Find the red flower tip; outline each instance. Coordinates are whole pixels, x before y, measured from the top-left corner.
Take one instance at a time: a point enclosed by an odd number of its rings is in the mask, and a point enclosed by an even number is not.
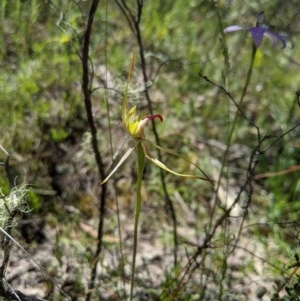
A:
[[[151,120],[155,119],[156,118],[160,119],[161,123],[163,120],[163,119],[162,115],[158,114],[154,114],[156,115],[150,115],[146,117],[146,119]]]

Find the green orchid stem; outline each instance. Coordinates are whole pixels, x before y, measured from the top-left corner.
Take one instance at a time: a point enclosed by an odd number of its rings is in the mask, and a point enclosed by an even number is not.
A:
[[[133,299],[133,293],[135,277],[135,273],[136,257],[137,251],[138,233],[138,229],[139,219],[141,208],[142,198],[141,194],[142,184],[142,180],[145,163],[145,156],[141,143],[138,143],[136,147],[137,157],[137,176],[136,197],[135,211],[134,230],[134,242],[133,247],[132,268],[131,282],[130,293],[130,301],[134,300]]]
[[[236,124],[239,114],[240,107],[242,104],[248,88],[252,74],[253,67],[256,54],[257,50],[257,48],[253,43],[251,59],[244,87],[240,98],[238,104],[237,102],[238,107],[236,112],[234,118],[230,132],[228,138],[226,153],[224,154],[226,154],[225,159],[227,156],[229,151],[230,145],[232,138],[233,134]]]
[[[242,93],[238,102],[237,103],[237,109],[230,130],[228,137],[226,148],[224,156],[222,160],[221,169],[218,181],[216,187],[216,191],[218,191],[221,181],[223,174],[226,161],[227,161],[231,143],[233,135],[236,125],[237,121],[241,108],[241,106],[244,100],[250,81],[252,74],[255,58],[257,51],[257,47],[253,44],[252,49],[252,53],[249,68],[248,70],[246,79]],[[213,209],[214,210],[215,206]]]

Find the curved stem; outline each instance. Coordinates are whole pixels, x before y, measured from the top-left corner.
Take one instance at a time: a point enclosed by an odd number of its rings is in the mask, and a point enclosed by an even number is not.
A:
[[[225,166],[226,162],[228,158],[230,147],[233,135],[241,108],[240,108],[243,102],[251,79],[254,62],[257,50],[257,48],[253,43],[250,63],[245,83],[239,100],[237,103],[237,109],[230,129],[229,133],[225,152],[222,161],[221,168],[219,176],[216,187],[216,192],[215,197],[217,197],[217,193],[219,189]],[[211,216],[213,217],[216,204],[216,201],[213,207]],[[211,229],[212,223],[212,218],[210,221],[209,230]]]
[[[224,158],[227,158],[233,134],[240,111],[240,107],[242,104],[248,88],[252,74],[253,66],[257,50],[257,48],[253,43],[251,59],[249,67],[247,74],[246,80],[244,86],[241,96],[237,104],[238,107],[236,112],[234,118],[229,134],[227,144],[227,146]],[[222,167],[224,165],[223,163]]]
[[[224,166],[227,159],[234,131],[239,114],[241,108],[240,108],[244,100],[250,81],[252,74],[253,66],[256,54],[257,48],[253,43],[251,59],[246,79],[242,93],[240,98],[237,104],[237,110],[235,114],[234,119],[231,126],[228,138],[226,150],[223,158],[222,167],[220,175],[221,178],[223,172]]]
[[[135,210],[134,231],[134,242],[133,247],[132,268],[131,282],[130,291],[130,301],[134,300],[133,299],[133,295],[134,283],[135,275],[136,255],[137,251],[138,233],[138,226],[142,200],[141,192],[142,184],[142,180],[145,163],[145,156],[141,143],[138,143],[136,147],[137,155],[137,178],[136,197]]]

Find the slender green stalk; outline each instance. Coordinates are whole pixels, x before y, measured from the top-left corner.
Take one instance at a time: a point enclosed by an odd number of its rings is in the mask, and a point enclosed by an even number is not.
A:
[[[130,294],[130,301],[134,300],[133,299],[133,294],[135,275],[136,256],[137,252],[138,232],[138,226],[142,200],[141,192],[142,184],[142,180],[145,163],[145,156],[141,143],[138,143],[136,147],[137,157],[137,177],[136,198],[135,211],[134,232],[134,240],[133,249],[132,268],[131,281]]]
[[[251,58],[249,68],[247,74],[246,80],[239,100],[237,103],[237,109],[230,129],[229,133],[225,152],[222,160],[221,169],[217,183],[216,188],[216,196],[220,185],[223,174],[226,162],[227,161],[231,143],[233,135],[242,104],[248,88],[252,74],[253,67],[257,51],[257,47],[256,47],[253,42]],[[210,221],[210,225],[210,229],[212,225],[212,217]],[[215,206],[214,206],[212,210],[214,213]],[[211,216],[213,217],[214,215],[212,212]],[[216,201],[215,204],[216,206]]]
[[[253,69],[253,65],[254,63],[257,50],[257,48],[253,43],[251,59],[244,87],[240,98],[238,104],[238,109],[236,112],[232,125],[231,130],[229,134],[227,147],[229,147],[232,138],[236,123],[239,113],[239,109],[242,104],[249,85],[252,74]]]

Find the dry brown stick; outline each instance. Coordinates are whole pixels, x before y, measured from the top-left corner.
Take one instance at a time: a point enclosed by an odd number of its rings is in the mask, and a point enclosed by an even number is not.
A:
[[[105,179],[105,170],[103,162],[98,145],[97,132],[93,116],[92,103],[91,99],[92,93],[92,78],[93,74],[90,73],[90,67],[89,69],[91,63],[89,53],[91,36],[95,13],[96,13],[100,0],[93,0],[91,6],[88,16],[85,31],[83,37],[81,61],[82,59],[82,92],[83,90],[85,108],[87,116],[87,120],[91,131],[92,146],[98,170],[100,176],[102,180]],[[102,249],[103,237],[104,222],[106,202],[106,194],[107,188],[106,184],[101,185],[101,190],[99,198],[100,199],[99,210],[99,215],[98,234],[96,250],[94,256],[94,261],[91,273],[91,276],[88,287],[88,292],[86,297],[86,301],[91,300],[91,297],[94,286],[95,281],[98,262],[99,257]]]

